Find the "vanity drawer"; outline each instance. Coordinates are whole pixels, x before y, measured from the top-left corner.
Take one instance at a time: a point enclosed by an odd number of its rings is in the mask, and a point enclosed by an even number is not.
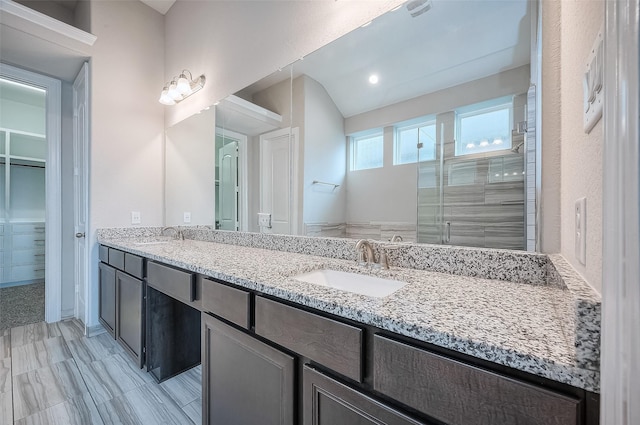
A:
[[[249,330],[250,324],[250,294],[249,292],[234,288],[217,282],[211,279],[205,278],[202,282],[202,304],[203,310],[212,313],[244,328]]]
[[[374,335],[374,353],[373,376],[375,390],[411,407],[448,424],[455,425],[487,424],[496,425],[508,424],[553,425],[577,424],[580,417],[580,400],[569,397],[482,369],[381,336]]]
[[[125,253],[124,260],[124,271],[140,279],[144,279],[144,262],[143,258],[129,253]]]
[[[108,263],[109,257],[109,248],[105,246],[100,245],[99,248],[99,260],[105,263]]]
[[[154,262],[148,262],[147,267],[147,283],[156,289],[179,300],[190,303],[194,301],[196,293],[195,286],[195,278],[194,274],[180,270]]]
[[[109,264],[118,269],[123,270],[125,266],[124,261],[124,252],[117,250],[113,248],[109,248],[109,253],[108,258],[109,260]]]
[[[255,330],[257,334],[348,377],[360,383],[362,379],[363,330],[359,328],[257,296],[255,303]]]

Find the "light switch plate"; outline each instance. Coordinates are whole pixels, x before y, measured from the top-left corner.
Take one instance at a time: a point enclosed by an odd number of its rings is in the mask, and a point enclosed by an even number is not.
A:
[[[191,213],[189,212],[184,212],[183,215],[183,222],[186,223],[191,223]]]
[[[586,197],[576,200],[575,207],[575,256],[581,264],[586,265]]]
[[[140,224],[141,222],[141,213],[138,211],[132,211],[131,214],[131,224]]]
[[[603,42],[604,27],[601,27],[593,46],[588,56],[586,64],[586,70],[583,76],[584,106],[584,131],[588,134],[602,117],[604,100],[603,91],[603,84],[604,76],[603,72],[604,60],[604,40]]]

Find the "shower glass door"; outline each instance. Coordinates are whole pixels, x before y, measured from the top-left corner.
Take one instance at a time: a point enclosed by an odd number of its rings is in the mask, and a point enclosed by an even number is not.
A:
[[[420,160],[418,164],[418,215],[417,236],[418,242],[437,244],[510,249],[525,249],[525,224],[524,201],[525,189],[524,146],[524,135],[513,131],[517,123],[524,120],[526,95],[518,95],[467,106],[436,115],[436,142],[435,157],[429,152],[423,152],[424,146],[419,149]]]

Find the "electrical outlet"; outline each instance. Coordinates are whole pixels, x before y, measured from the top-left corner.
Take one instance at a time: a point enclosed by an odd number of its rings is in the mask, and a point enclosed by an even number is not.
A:
[[[138,211],[132,211],[131,214],[131,224],[140,224],[141,222],[141,213]]]
[[[189,212],[184,212],[183,215],[183,222],[186,223],[190,223],[191,221],[191,213]]]
[[[586,265],[586,197],[576,200],[575,207],[575,256],[581,264]]]
[[[258,221],[259,227],[269,228],[273,227],[271,225],[271,214],[269,213],[258,213]]]

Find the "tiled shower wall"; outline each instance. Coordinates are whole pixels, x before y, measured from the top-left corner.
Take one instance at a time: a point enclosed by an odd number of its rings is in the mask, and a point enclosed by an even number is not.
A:
[[[454,111],[437,115],[437,144],[443,148],[436,153],[436,160],[419,164],[418,203],[418,242],[507,249],[525,249],[525,183],[524,145],[516,152],[495,154],[455,156]],[[524,119],[526,95],[519,95],[514,100],[514,124]],[[516,147],[525,140],[523,135],[512,135],[512,146]]]

